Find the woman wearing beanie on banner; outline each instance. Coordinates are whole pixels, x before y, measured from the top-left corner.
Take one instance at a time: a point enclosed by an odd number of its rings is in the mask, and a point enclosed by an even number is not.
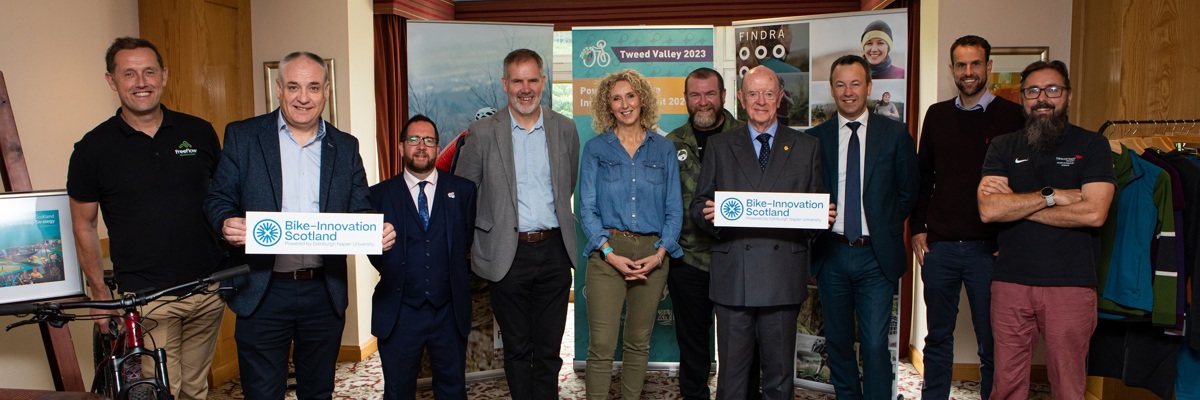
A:
[[[624,322],[621,391],[624,399],[638,399],[642,391],[649,357],[649,346],[657,311],[667,280],[668,256],[681,257],[683,253],[678,243],[682,222],[682,206],[675,147],[667,138],[656,133],[659,111],[654,90],[643,76],[635,71],[627,69],[607,75],[600,80],[592,108],[594,131],[602,133],[585,143],[580,170],[581,223],[587,242],[584,254],[589,255],[586,266],[584,295],[590,332],[585,381],[587,399],[607,399],[612,379],[612,365],[622,322],[622,307],[627,308]]]
[[[867,25],[861,38],[863,55],[870,65],[870,72],[872,79],[902,79],[906,76],[904,69],[893,65],[889,54],[893,43],[891,27],[881,20],[877,20]]]

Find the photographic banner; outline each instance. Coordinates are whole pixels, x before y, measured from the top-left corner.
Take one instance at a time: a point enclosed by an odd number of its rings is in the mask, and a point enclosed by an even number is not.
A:
[[[581,28],[572,31],[573,112],[582,145],[600,133],[593,130],[591,109],[598,83],[605,74],[631,68],[645,76],[656,91],[660,113],[659,126],[655,129],[661,136],[687,122],[688,115],[684,93],[684,80],[692,70],[702,67],[713,68],[713,28],[709,26],[697,27],[637,27]],[[680,360],[675,334],[674,313],[668,291],[664,290],[659,306],[650,345],[650,369],[666,369]],[[575,298],[574,302],[575,324],[575,369],[584,369],[589,340],[589,328],[587,315],[586,267],[588,254],[581,254],[575,273]],[[622,347],[618,346],[613,360],[621,361]],[[587,240],[580,230],[580,253]]]
[[[522,48],[534,50],[543,58],[546,78],[541,104],[551,105],[553,25],[410,20],[406,22],[408,51],[407,66],[409,116],[423,114],[431,118],[439,128],[439,143],[443,148],[465,132],[471,122],[489,115],[485,110],[503,110],[507,105],[507,96],[502,89],[503,59],[510,51]],[[467,380],[476,380],[502,376],[503,354],[499,329],[495,323],[486,280],[471,273],[472,318],[467,347]],[[419,385],[428,386],[432,375],[427,354],[422,361]]]
[[[903,122],[908,99],[907,86],[908,35],[907,14],[906,10],[888,10],[734,22],[735,57],[739,78],[752,68],[763,64],[778,74],[784,86],[784,95],[778,114],[780,124],[801,128],[815,126],[836,116],[837,110],[829,82],[831,62],[844,55],[862,55],[871,66],[872,81],[867,103],[868,111]],[[808,299],[802,304],[797,327],[795,377],[797,386],[833,393],[825,344],[821,299],[815,280],[810,279]],[[898,292],[894,297],[888,342],[895,372],[898,366],[899,324]],[[898,388],[894,380],[892,398],[896,398]],[[744,112],[739,106],[739,116],[744,120]]]
[[[778,74],[784,86],[784,93],[778,116],[781,124],[793,127],[811,127],[835,116],[837,111],[830,89],[829,79],[832,62],[842,55],[860,55],[867,59],[871,69],[873,87],[868,96],[867,106],[869,111],[903,122],[907,103],[907,72],[905,68],[908,59],[907,12],[903,10],[888,10],[734,22],[735,58],[739,79],[748,70],[760,65],[766,66]],[[739,119],[744,119],[744,110],[739,106]]]

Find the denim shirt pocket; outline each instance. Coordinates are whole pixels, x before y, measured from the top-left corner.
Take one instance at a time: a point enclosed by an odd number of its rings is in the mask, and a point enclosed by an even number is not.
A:
[[[601,159],[598,162],[599,175],[602,180],[606,182],[616,182],[620,180],[622,175],[622,164]]]
[[[667,164],[660,161],[643,161],[642,165],[645,178],[650,184],[660,185],[664,183],[666,179],[667,172],[666,168]]]

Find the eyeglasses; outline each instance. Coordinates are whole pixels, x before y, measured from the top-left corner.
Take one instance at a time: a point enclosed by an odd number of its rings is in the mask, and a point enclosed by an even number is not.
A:
[[[1051,85],[1044,88],[1036,87],[1029,87],[1021,90],[1025,99],[1038,99],[1044,92],[1047,98],[1060,98],[1069,88],[1055,85]]]
[[[435,137],[429,137],[411,136],[406,139],[407,145],[414,146],[418,144],[418,142],[422,142],[428,147],[436,147],[438,144],[438,139]]]
[[[778,93],[771,91],[761,91],[763,92],[755,91],[746,92],[747,99],[752,101],[758,99],[761,95],[765,100],[771,101],[775,99]]]

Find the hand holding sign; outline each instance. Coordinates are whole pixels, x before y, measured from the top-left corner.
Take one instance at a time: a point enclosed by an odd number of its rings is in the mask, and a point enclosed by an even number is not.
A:
[[[245,244],[246,224],[246,218],[235,217],[233,218],[228,218],[224,221],[222,229],[222,236],[227,243],[234,246],[241,246]]]

